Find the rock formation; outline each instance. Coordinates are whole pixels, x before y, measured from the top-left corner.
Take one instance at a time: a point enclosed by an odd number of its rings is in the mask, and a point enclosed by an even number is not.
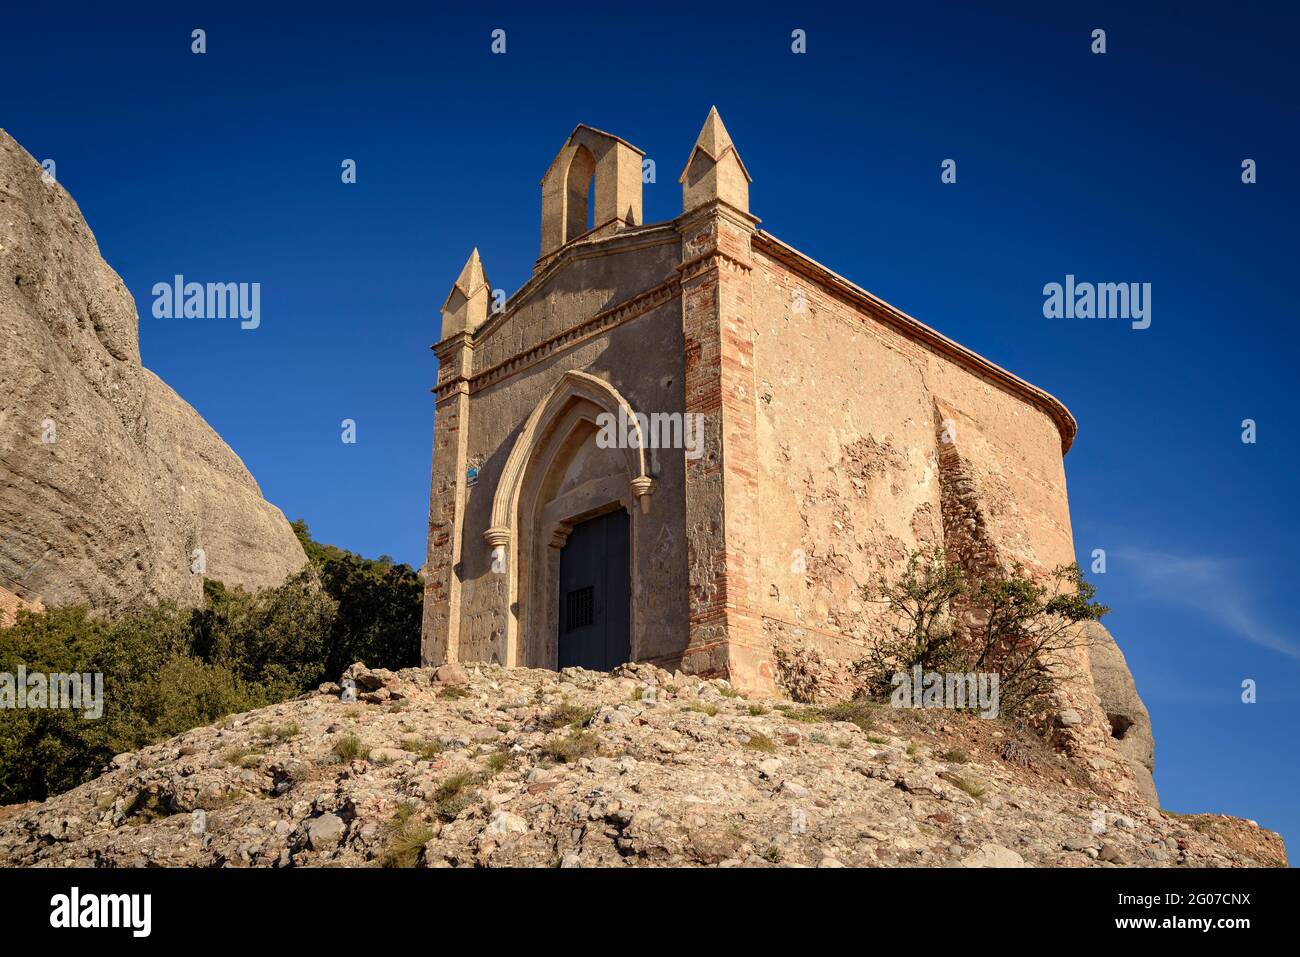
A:
[[[1144,798],[1154,805],[1159,804],[1153,778],[1155,746],[1150,716],[1140,697],[1123,653],[1106,628],[1097,622],[1087,622],[1085,628],[1094,688],[1109,721],[1115,748],[1131,770],[1133,779]]]
[[[305,563],[305,556],[283,514],[265,500],[245,465],[189,405],[141,364],[135,303],[118,275],[102,259],[93,236],[74,201],[7,133],[0,129],[0,463],[0,584],[22,597],[50,604],[81,603],[111,613],[142,600],[169,599],[192,603],[200,599],[203,575],[194,573],[195,550],[201,548],[208,577],[252,589],[277,584]]]
[[[1156,809],[1135,796],[1100,793],[1080,769],[1007,723],[948,712],[898,710],[883,705],[815,706],[739,697],[725,679],[701,680],[641,662],[603,674],[571,668],[561,672],[456,663],[397,672],[350,667],[346,700],[336,685],[114,758],[103,776],[38,805],[0,812],[0,866],[731,866],[1192,867],[1285,866],[1283,839],[1251,822],[1214,814],[1178,815]]]

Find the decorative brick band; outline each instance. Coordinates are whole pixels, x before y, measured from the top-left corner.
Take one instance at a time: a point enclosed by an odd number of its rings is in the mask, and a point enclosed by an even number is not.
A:
[[[565,331],[542,341],[515,356],[472,376],[469,381],[469,392],[476,392],[535,364],[558,352],[579,344],[652,311],[671,300],[680,293],[680,279],[673,277],[667,281],[601,312]],[[437,386],[433,391],[439,399],[452,391],[458,379]]]

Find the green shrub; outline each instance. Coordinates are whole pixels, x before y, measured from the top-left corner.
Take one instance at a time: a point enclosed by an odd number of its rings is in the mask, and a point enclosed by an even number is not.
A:
[[[939,548],[912,552],[902,573],[881,586],[863,589],[865,598],[886,605],[891,620],[889,636],[876,644],[867,656],[853,665],[871,696],[889,698],[895,686],[895,675],[918,668],[923,672],[954,673],[995,673],[999,680],[999,709],[1003,716],[1018,716],[1041,710],[1059,683],[1070,678],[1078,652],[1084,647],[1075,627],[1079,622],[1100,620],[1110,609],[1095,601],[1095,587],[1087,582],[1077,564],[1062,565],[1034,575],[1019,565],[970,577]]]
[[[850,700],[835,703],[821,709],[824,720],[835,722],[843,722],[852,723],[864,731],[869,731],[873,729],[873,724],[875,705],[871,702],[863,698],[855,698]]]
[[[574,763],[583,758],[598,754],[601,748],[599,738],[591,732],[574,730],[567,737],[560,739],[552,739],[543,745],[543,754],[560,763]]]
[[[550,729],[558,729],[564,727],[580,728],[587,725],[595,715],[595,709],[564,703],[555,708],[540,721],[543,726]]]
[[[955,776],[947,779],[970,796],[977,799],[981,798],[986,793],[987,788],[981,784],[970,778]]]
[[[444,779],[431,797],[435,815],[441,820],[449,822],[455,819],[463,810],[476,802],[479,796],[477,791],[473,790],[471,786],[476,781],[475,777],[467,773],[456,773]]]
[[[243,768],[256,768],[264,755],[261,751],[251,746],[243,745],[232,747],[223,752],[221,758],[228,764]]]
[[[304,521],[293,524],[311,564],[280,586],[253,594],[205,580],[203,606],[186,610],[170,604],[141,608],[111,621],[91,616],[83,607],[54,607],[42,613],[20,612],[13,626],[0,630],[0,672],[15,674],[21,664],[31,673],[102,673],[105,712],[95,721],[69,710],[6,709],[0,712],[0,804],[44,799],[91,779],[118,753],[132,751],[187,730],[293,697],[339,675],[353,661],[394,669],[417,665],[423,589],[414,571],[385,557],[374,561],[312,540]],[[283,740],[293,735],[274,728],[268,738]]]
[[[312,539],[306,522],[299,519],[292,526],[320,580],[323,589],[337,604],[337,613],[331,625],[323,664],[326,676],[334,680],[351,662],[362,661],[372,667],[399,669],[418,665],[423,606],[423,584],[414,570],[385,556],[369,559],[337,547],[318,543]]]
[[[442,750],[441,746],[436,740],[411,737],[401,740],[401,746],[403,750],[416,754],[423,760],[430,761],[436,760]]]
[[[356,760],[363,760],[368,758],[370,750],[356,735],[348,734],[337,739],[332,748],[332,753],[343,763],[349,763]]]
[[[436,831],[420,819],[418,806],[412,802],[406,802],[398,807],[394,817],[386,829],[387,839],[385,847],[379,858],[380,866],[394,868],[410,868],[418,866],[426,845],[436,837]]]
[[[261,726],[256,730],[259,737],[277,743],[287,742],[300,734],[300,727],[295,721],[276,726],[268,725]]]
[[[61,709],[7,709],[0,713],[0,804],[43,799],[91,779],[118,753],[127,752],[234,713],[269,704],[283,696],[282,689],[249,682],[225,664],[204,661],[190,655],[189,613],[165,604],[114,622],[91,618],[84,608],[54,608],[40,614],[22,613],[13,627],[0,631],[0,672],[15,674],[21,664],[31,673],[99,673],[103,675],[103,716],[92,721],[81,712]]]

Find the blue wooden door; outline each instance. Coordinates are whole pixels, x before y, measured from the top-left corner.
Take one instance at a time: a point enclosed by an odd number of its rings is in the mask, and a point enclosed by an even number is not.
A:
[[[630,660],[630,543],[628,513],[621,509],[575,525],[562,549],[560,565],[559,667],[578,666],[593,670],[607,671]]]

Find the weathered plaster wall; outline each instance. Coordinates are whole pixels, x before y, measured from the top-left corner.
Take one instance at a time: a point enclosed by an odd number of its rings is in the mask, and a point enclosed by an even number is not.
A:
[[[993,533],[1007,555],[1029,567],[1038,566],[1045,569],[1075,561],[1060,434],[1055,424],[1043,411],[947,360],[930,353],[924,375],[943,418],[956,426],[953,444],[980,486]]]
[[[773,642],[808,648],[842,662],[860,657],[867,643],[884,632],[883,608],[863,600],[863,589],[897,572],[910,550],[944,542],[944,480],[954,473],[940,469],[940,422],[946,423],[963,467],[977,487],[987,525],[985,531],[1005,556],[1043,568],[1073,560],[1060,435],[1053,420],[1029,403],[899,333],[774,258],[755,255],[755,369],[759,430],[761,499],[764,505],[762,563],[765,626]]]

